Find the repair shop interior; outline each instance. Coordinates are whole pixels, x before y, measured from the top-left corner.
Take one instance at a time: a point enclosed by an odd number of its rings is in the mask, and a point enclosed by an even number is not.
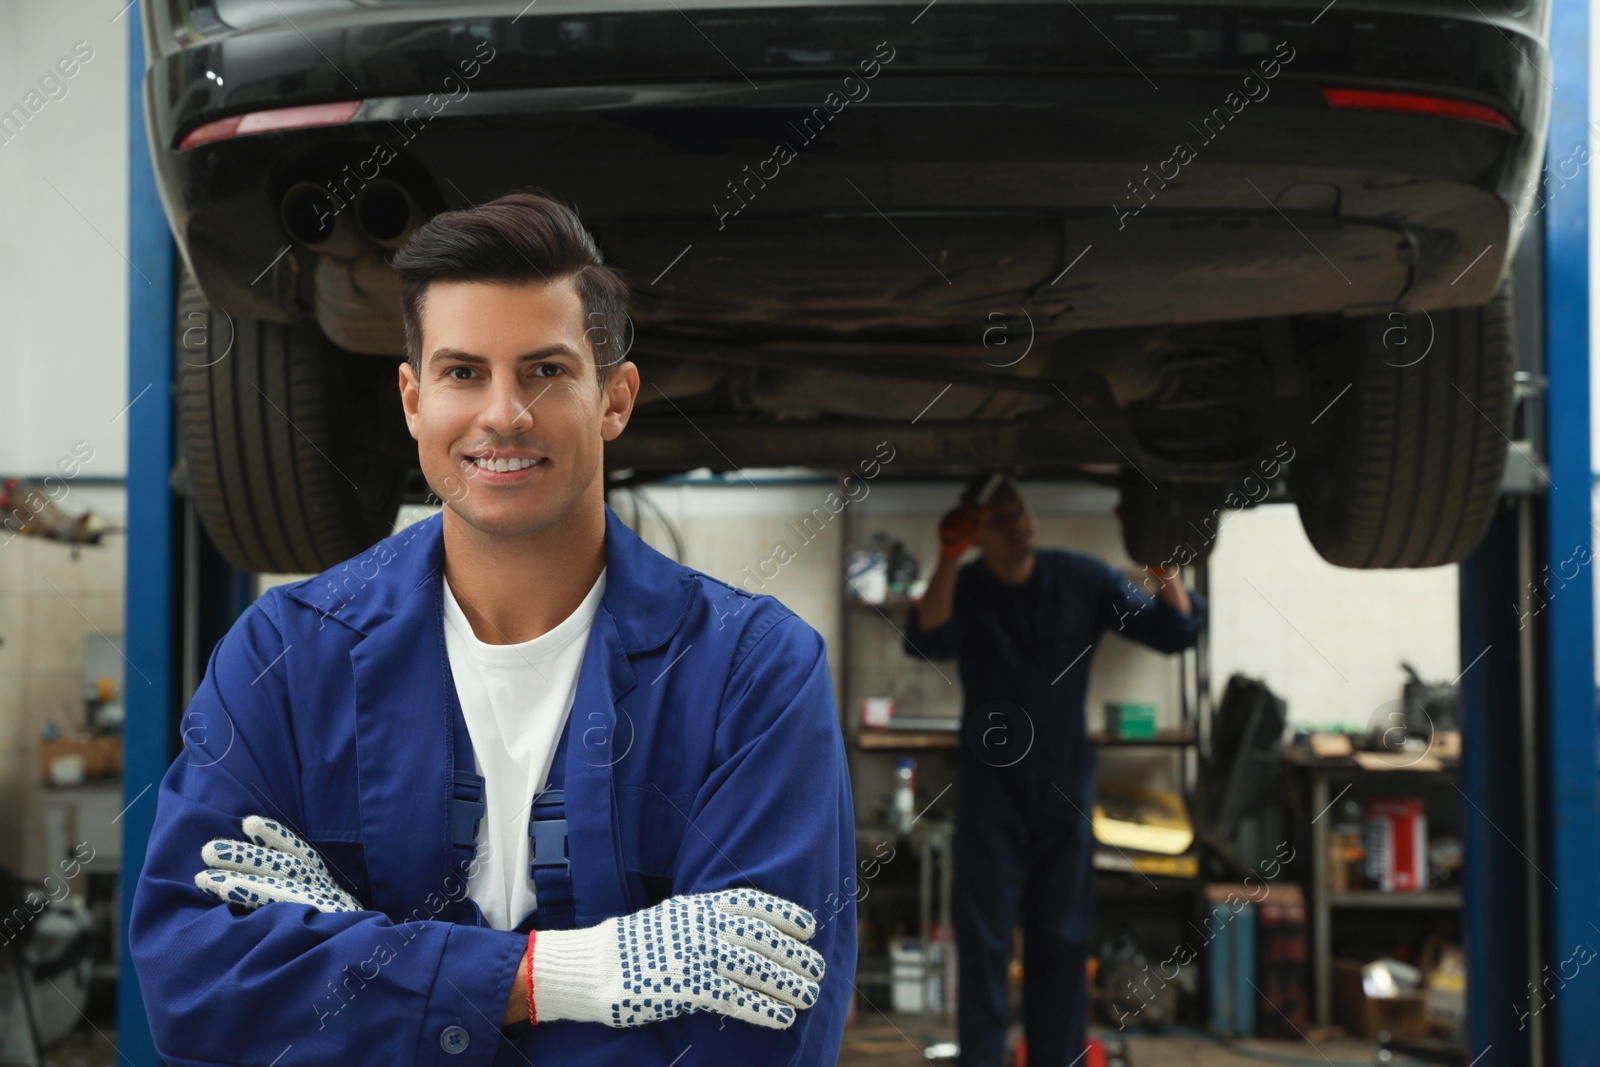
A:
[[[1591,224],[1599,20],[1587,0],[1258,0],[614,0],[7,0],[0,21],[0,350],[9,388],[0,465],[0,1067],[375,1063],[1052,1067],[1600,1065],[1600,637],[1596,621],[1596,227]]]

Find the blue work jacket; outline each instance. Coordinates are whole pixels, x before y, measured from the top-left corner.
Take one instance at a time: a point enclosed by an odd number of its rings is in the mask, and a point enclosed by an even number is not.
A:
[[[183,721],[184,747],[162,780],[152,836],[131,910],[129,942],[158,1052],[172,1065],[548,1065],[833,1064],[837,1059],[856,961],[855,899],[842,888],[855,863],[853,802],[823,638],[777,600],[728,585],[672,561],[648,546],[606,506],[607,588],[592,625],[566,730],[565,799],[576,927],[639,910],[665,897],[748,885],[802,904],[821,921],[811,944],[827,959],[819,1002],[780,1032],[705,1011],[627,1030],[567,1021],[501,1026],[527,937],[457,920],[466,886],[452,866],[451,785],[445,770],[451,737],[439,600],[443,561],[442,514],[412,524],[342,566],[261,594],[217,644]],[[367,911],[325,914],[305,905],[274,902],[252,910],[215,900],[194,885],[207,840],[242,837],[240,821],[251,813],[279,819],[315,845]]]

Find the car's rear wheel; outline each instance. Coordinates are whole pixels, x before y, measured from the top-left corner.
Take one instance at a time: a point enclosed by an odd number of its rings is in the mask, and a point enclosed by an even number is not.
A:
[[[1311,356],[1316,381],[1312,407],[1330,406],[1309,416],[1335,446],[1295,460],[1288,476],[1304,529],[1318,553],[1332,564],[1354,568],[1417,568],[1459,563],[1479,544],[1493,517],[1505,466],[1512,423],[1516,353],[1511,281],[1507,279],[1489,304],[1410,316],[1379,317],[1342,323],[1330,342],[1343,349],[1337,362]],[[1342,366],[1343,374],[1325,369]]]
[[[175,347],[178,430],[196,510],[213,542],[228,560],[245,571],[316,573],[352,556],[392,532],[406,472],[351,447],[341,433],[341,407],[360,400],[340,395],[345,360],[359,359],[332,346],[313,322],[290,325],[251,320],[234,320],[210,307],[186,271],[179,279]]]

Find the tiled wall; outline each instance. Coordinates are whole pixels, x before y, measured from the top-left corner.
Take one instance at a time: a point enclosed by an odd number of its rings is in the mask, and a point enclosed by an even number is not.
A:
[[[76,561],[69,546],[21,535],[0,546],[0,721],[0,843],[0,864],[34,878],[42,878],[53,861],[43,855],[42,819],[44,792],[39,766],[38,741],[46,724],[54,719],[66,734],[84,721],[85,636],[99,630],[121,646],[124,623],[125,536],[112,533],[97,547],[83,547]],[[139,676],[128,670],[136,685]]]

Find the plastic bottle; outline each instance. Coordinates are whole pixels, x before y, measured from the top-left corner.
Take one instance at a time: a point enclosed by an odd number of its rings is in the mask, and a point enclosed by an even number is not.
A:
[[[1337,890],[1356,890],[1365,888],[1365,845],[1363,807],[1356,799],[1347,797],[1337,805],[1330,832],[1330,888]]]
[[[915,820],[915,779],[916,761],[909,757],[902,757],[898,762],[894,800],[894,805],[899,830],[903,833],[909,833]]]

